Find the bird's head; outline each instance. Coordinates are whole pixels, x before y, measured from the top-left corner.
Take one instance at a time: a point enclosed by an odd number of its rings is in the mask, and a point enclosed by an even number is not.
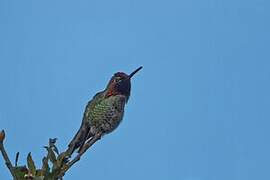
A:
[[[106,97],[109,97],[115,95],[125,95],[128,101],[129,95],[130,97],[131,83],[131,79],[138,71],[142,69],[142,66],[138,68],[129,75],[123,72],[118,72],[113,75],[108,84],[106,90]]]

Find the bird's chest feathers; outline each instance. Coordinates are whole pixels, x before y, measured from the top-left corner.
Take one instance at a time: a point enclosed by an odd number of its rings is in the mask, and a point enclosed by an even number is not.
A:
[[[93,107],[92,111],[90,112],[90,116],[91,116],[93,120],[109,120],[113,118],[117,118],[118,115],[120,119],[121,117],[124,112],[125,98],[125,96],[121,95],[117,95],[115,96],[111,96],[107,98],[103,99]]]

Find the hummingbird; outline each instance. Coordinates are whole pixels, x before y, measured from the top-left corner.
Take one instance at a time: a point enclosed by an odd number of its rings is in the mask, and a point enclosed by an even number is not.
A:
[[[124,109],[127,102],[130,96],[131,86],[131,79],[138,71],[142,69],[142,65],[134,71],[128,75],[123,72],[118,72],[114,74],[111,78],[109,82],[104,90],[97,93],[88,103],[85,109],[82,122],[80,127],[78,131],[68,146],[69,147],[70,155],[77,149],[79,154],[85,143],[99,133],[103,136],[104,135],[110,133],[116,129],[119,125],[123,118],[124,114]]]

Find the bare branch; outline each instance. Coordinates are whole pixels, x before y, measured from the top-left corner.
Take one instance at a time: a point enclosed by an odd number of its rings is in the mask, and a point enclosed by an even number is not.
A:
[[[3,129],[0,134],[0,150],[2,154],[3,158],[5,161],[5,163],[11,174],[15,180],[17,179],[16,176],[15,171],[14,173],[14,168],[9,158],[7,153],[6,152],[5,147],[4,149],[4,144],[3,144],[5,137],[5,133]]]
[[[75,158],[69,162],[62,170],[58,177],[60,177],[60,178],[64,176],[64,175],[72,166],[73,165],[78,161],[79,161],[82,155],[96,142],[101,138],[102,134],[103,133],[99,133],[94,136],[94,137],[90,139],[85,143],[83,147],[77,155],[78,156],[73,157]]]

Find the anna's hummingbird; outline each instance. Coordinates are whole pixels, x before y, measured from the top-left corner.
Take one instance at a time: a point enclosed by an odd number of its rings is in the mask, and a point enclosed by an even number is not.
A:
[[[130,95],[131,85],[131,79],[133,75],[139,71],[143,67],[139,67],[129,75],[122,72],[118,72],[113,75],[108,84],[106,88],[102,91],[97,93],[88,103],[85,110],[81,126],[77,133],[70,143],[69,146],[70,156],[76,149],[80,150],[84,146],[85,142],[93,137],[98,133],[103,135],[111,132],[117,128],[123,118],[125,105],[128,101]]]

